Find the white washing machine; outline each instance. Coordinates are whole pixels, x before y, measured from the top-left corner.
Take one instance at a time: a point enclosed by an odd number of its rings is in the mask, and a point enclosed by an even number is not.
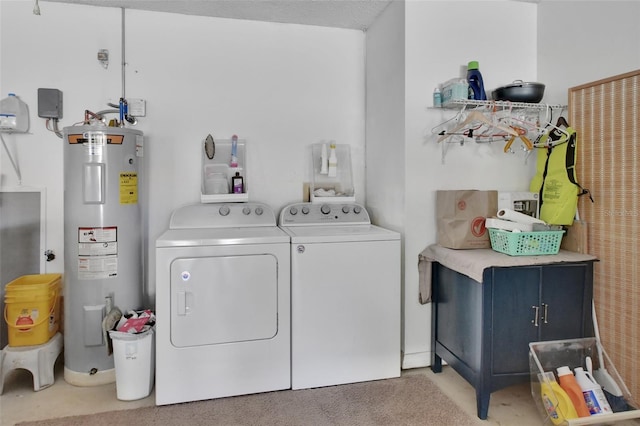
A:
[[[286,207],[280,212],[279,225],[291,238],[292,365],[292,389],[300,389],[399,377],[401,368],[401,287],[400,264],[400,234],[371,224],[368,213],[363,206],[351,203],[334,204],[298,203]]]
[[[277,227],[275,212],[267,205],[249,202],[245,203],[191,205],[176,210],[171,217],[169,229],[156,240],[156,405],[168,404],[285,389],[290,389],[290,247],[288,235]]]

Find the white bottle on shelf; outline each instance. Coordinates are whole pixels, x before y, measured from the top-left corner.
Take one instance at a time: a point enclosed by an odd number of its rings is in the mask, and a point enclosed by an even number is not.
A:
[[[576,381],[580,387],[583,393],[587,407],[592,415],[603,414],[612,414],[613,412],[600,385],[593,378],[590,373],[584,371],[582,367],[578,367],[574,369]]]
[[[336,147],[335,143],[331,143],[330,146],[330,151],[328,165],[328,177],[336,177],[337,175],[337,162]]]
[[[23,133],[28,132],[29,124],[28,106],[13,93],[9,93],[8,97],[0,100],[0,132],[10,132]]]
[[[323,142],[321,149],[321,165],[320,174],[324,174],[324,175],[328,174],[328,159],[327,144]]]
[[[439,108],[442,107],[442,92],[440,86],[438,86],[434,89],[433,96],[433,107]]]

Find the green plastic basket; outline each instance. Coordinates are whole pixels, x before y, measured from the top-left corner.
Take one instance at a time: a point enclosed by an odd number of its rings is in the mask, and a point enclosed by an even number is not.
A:
[[[493,250],[513,256],[536,255],[547,255],[558,254],[564,230],[556,231],[516,232],[507,231],[488,227],[491,244]]]

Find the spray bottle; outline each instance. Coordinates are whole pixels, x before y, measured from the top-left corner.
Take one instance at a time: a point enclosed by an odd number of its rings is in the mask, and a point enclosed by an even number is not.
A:
[[[324,175],[328,174],[328,156],[327,147],[326,143],[323,143],[321,149],[321,165],[320,174],[324,174]]]
[[[583,393],[587,407],[592,415],[601,414],[612,414],[613,412],[600,385],[593,378],[590,373],[584,371],[582,367],[578,367],[574,369],[575,373],[575,378]]]
[[[336,147],[335,143],[331,143],[330,146],[330,151],[328,165],[328,177],[336,177],[337,175],[337,164]]]

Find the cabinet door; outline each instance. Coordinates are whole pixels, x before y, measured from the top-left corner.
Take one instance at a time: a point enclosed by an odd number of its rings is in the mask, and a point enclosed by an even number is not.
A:
[[[540,327],[536,325],[536,308],[539,307],[540,267],[529,267],[493,268],[492,311],[491,319],[492,331],[492,374],[501,374],[520,373],[529,371],[528,358],[529,342],[538,341]]]
[[[591,306],[591,294],[588,273],[590,272],[588,264],[574,264],[570,265],[550,265],[542,268],[541,298],[541,340],[562,340],[582,337],[590,333],[585,329],[591,318],[590,312]]]

